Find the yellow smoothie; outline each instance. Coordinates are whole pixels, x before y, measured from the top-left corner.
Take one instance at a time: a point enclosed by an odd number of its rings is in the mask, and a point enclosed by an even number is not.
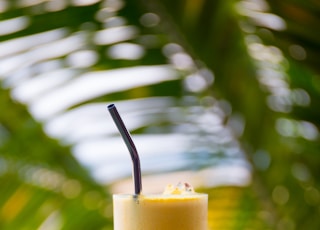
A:
[[[208,198],[207,194],[201,194],[190,191],[187,192],[171,187],[171,191],[167,189],[163,194],[145,195],[136,196],[127,194],[117,194],[113,196],[114,212],[114,230],[207,230],[207,212]]]

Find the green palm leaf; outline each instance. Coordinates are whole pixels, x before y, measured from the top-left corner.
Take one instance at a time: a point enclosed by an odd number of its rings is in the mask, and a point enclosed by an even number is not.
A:
[[[163,187],[162,178],[186,178],[200,190],[210,193],[209,210],[210,229],[316,229],[320,224],[318,220],[319,188],[318,172],[319,126],[319,68],[317,56],[319,52],[318,16],[319,4],[311,1],[181,1],[76,1],[4,1],[0,2],[0,80],[1,84],[0,105],[0,229],[112,229],[112,210],[110,193],[120,191],[131,173],[129,157],[106,111],[106,103],[116,103],[134,137],[141,154],[146,192]]]

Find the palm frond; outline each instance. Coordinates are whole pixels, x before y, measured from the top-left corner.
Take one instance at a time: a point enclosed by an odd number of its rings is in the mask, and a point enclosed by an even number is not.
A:
[[[317,207],[319,200],[318,162],[319,114],[317,102],[319,98],[319,68],[317,56],[319,52],[318,16],[319,6],[315,1],[206,1],[123,1],[117,0],[57,1],[0,1],[0,81],[2,90],[0,96],[0,175],[1,179],[0,198],[0,229],[112,229],[112,210],[110,193],[120,190],[132,172],[126,150],[106,112],[107,103],[116,103],[134,137],[141,154],[146,191],[158,189],[163,178],[190,180],[197,188],[210,194],[209,210],[210,228],[229,229],[316,229],[320,224],[317,220]]]

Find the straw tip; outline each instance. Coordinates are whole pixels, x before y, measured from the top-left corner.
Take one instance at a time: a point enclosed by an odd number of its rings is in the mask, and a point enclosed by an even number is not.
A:
[[[110,104],[106,107],[109,109],[111,109],[115,108],[115,105],[114,104]]]

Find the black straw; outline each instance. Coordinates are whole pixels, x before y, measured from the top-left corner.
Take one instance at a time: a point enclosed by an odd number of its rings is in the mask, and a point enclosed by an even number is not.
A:
[[[135,191],[135,194],[138,195],[141,193],[142,189],[141,174],[140,161],[139,156],[133,141],[130,134],[124,124],[114,104],[110,104],[109,106],[108,104],[108,109],[120,133],[130,153],[133,164],[133,175]]]

